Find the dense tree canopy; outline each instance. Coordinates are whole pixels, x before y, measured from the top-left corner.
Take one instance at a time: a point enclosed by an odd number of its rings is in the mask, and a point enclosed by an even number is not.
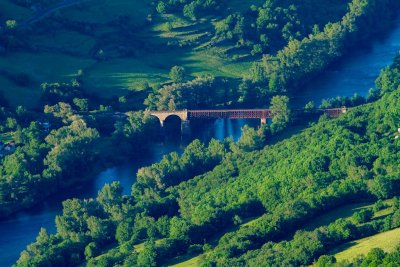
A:
[[[92,199],[68,199],[63,204],[63,212],[55,218],[57,233],[51,234],[42,228],[35,241],[22,252],[16,266],[158,266],[182,254],[203,254],[201,261],[202,266],[291,266],[308,265],[316,262],[317,266],[341,266],[334,257],[326,255],[332,248],[352,240],[400,227],[399,199],[400,193],[400,139],[394,137],[400,126],[400,57],[396,58],[395,63],[382,71],[368,97],[339,97],[323,101],[321,108],[355,106],[337,120],[324,116],[300,133],[281,141],[271,138],[295,120],[291,109],[288,96],[336,60],[389,25],[400,6],[397,0],[306,0],[302,1],[266,0],[253,5],[242,3],[232,11],[227,0],[159,0],[151,5],[159,14],[148,14],[145,25],[172,16],[191,22],[200,21],[210,31],[198,38],[211,38],[200,47],[220,55],[229,62],[246,61],[249,70],[239,79],[225,76],[225,65],[213,70],[214,76],[198,71],[195,65],[177,61],[150,65],[163,71],[159,82],[150,85],[147,80],[131,85],[130,92],[104,99],[88,92],[80,69],[70,82],[45,82],[40,85],[42,109],[29,111],[22,107],[12,110],[1,98],[0,119],[0,133],[9,135],[14,140],[12,153],[2,155],[0,167],[0,217],[31,206],[60,189],[88,179],[97,168],[143,155],[150,143],[160,139],[160,124],[148,111],[214,108],[230,106],[270,106],[273,115],[272,124],[255,129],[244,125],[241,138],[236,142],[229,138],[223,141],[211,140],[207,145],[195,139],[180,153],[174,152],[163,156],[159,162],[140,169],[130,195],[122,195],[123,189],[118,182],[106,185]],[[111,57],[136,59],[142,51],[171,49],[172,45],[143,47],[128,18],[119,17],[104,25],[111,28],[120,25],[114,35],[123,36],[124,45],[97,42],[91,51],[90,59],[102,64]],[[312,229],[302,228],[323,213],[346,204],[360,202],[375,203],[372,208],[363,209],[343,218]],[[27,46],[17,20],[5,20],[6,34],[0,36],[0,47],[8,51]],[[375,248],[369,255],[354,260],[353,265],[398,264],[398,251],[389,254]],[[23,88],[36,82],[30,74],[1,72],[5,79]],[[88,32],[100,25],[82,22],[68,27]],[[53,28],[69,23],[55,16]],[[375,215],[387,206],[392,210],[382,218]],[[306,105],[308,115],[316,114],[313,102]],[[32,1],[13,0],[22,6],[32,7]],[[125,112],[142,106],[143,98],[147,111]],[[43,0],[40,4],[51,5],[59,1]],[[174,28],[173,24],[167,23],[158,28]],[[28,46],[33,52],[43,47]]]
[[[262,262],[281,266],[310,264],[332,248],[347,241],[395,228],[400,226],[397,197],[392,203],[393,211],[386,217],[374,218],[372,209],[360,211],[351,216],[311,230],[304,230],[300,227],[307,222],[311,222],[324,211],[353,202],[382,200],[400,195],[399,165],[400,159],[399,140],[394,138],[400,123],[400,84],[381,83],[382,98],[375,102],[354,108],[339,118],[333,120],[323,116],[315,125],[290,138],[271,146],[256,145],[264,142],[256,132],[244,128],[245,136],[236,144],[228,140],[223,143],[212,141],[207,147],[195,140],[180,157],[176,152],[166,156],[158,163],[140,170],[138,174],[138,183],[134,184],[131,196],[123,196],[118,182],[105,186],[96,199],[88,200],[69,200],[65,202],[63,214],[57,217],[57,233],[53,235],[40,234],[37,241],[28,247],[16,265],[82,262],[89,259],[88,264],[106,266],[122,263],[126,266],[148,264],[161,265],[165,260],[208,243],[215,235],[249,218],[256,218],[252,223],[224,234],[210,251],[209,245],[203,246],[208,251],[203,260],[204,264],[223,266],[259,266]],[[116,243],[120,245],[96,258],[91,257],[98,247],[105,247]],[[374,210],[382,209],[382,203],[378,201],[374,206]],[[333,260],[326,256],[320,259],[320,263]],[[390,67],[390,72],[399,67],[395,64]],[[144,249],[134,249],[144,242]],[[394,86],[397,90],[386,90]],[[384,71],[379,80],[386,76]],[[48,240],[44,245],[42,239]]]

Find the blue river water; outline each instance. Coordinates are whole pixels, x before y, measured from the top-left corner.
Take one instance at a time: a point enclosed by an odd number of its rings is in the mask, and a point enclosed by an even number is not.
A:
[[[311,83],[303,88],[300,93],[294,95],[293,101],[294,105],[304,107],[305,104],[311,100],[318,106],[323,99],[332,98],[339,96],[352,96],[356,93],[362,96],[366,96],[369,89],[375,87],[375,81],[381,70],[392,63],[395,56],[399,54],[400,44],[400,20],[397,20],[392,30],[386,35],[377,37],[375,41],[370,44],[366,44],[357,50],[352,51],[352,53],[344,57],[339,61],[313,80]]]
[[[183,147],[182,143],[167,143],[154,145],[150,156],[139,160],[134,160],[126,164],[105,170],[99,174],[90,182],[82,186],[68,189],[52,197],[28,211],[20,212],[6,219],[0,221],[0,267],[10,266],[16,262],[20,253],[29,243],[33,242],[41,227],[45,227],[50,233],[55,232],[54,220],[56,215],[61,213],[62,201],[69,198],[88,198],[95,197],[98,191],[107,183],[119,180],[124,188],[124,193],[129,195],[131,187],[135,180],[136,173],[139,168],[149,165],[160,160],[164,154],[174,151],[182,151]],[[355,93],[365,96],[370,88],[374,87],[374,82],[381,69],[390,64],[400,49],[400,22],[399,20],[389,33],[385,36],[378,37],[374,42],[345,57],[315,79],[299,93],[294,95],[293,103],[298,106],[303,106],[312,99],[318,106],[322,99],[340,96],[351,96]],[[241,129],[245,124],[258,125],[260,121],[248,120],[219,120],[212,122],[204,122],[204,126],[192,136],[205,141],[215,138],[221,140],[231,135],[236,141],[240,136]]]

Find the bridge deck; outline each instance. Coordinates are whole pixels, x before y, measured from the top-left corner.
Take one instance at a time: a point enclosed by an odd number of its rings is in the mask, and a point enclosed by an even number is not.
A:
[[[210,109],[208,110],[188,110],[166,111],[150,111],[151,114],[160,118],[164,119],[169,116],[174,115],[181,117],[181,119],[185,120],[193,118],[206,119],[217,119],[221,118],[234,119],[267,119],[273,117],[273,113],[271,109],[222,109],[220,110]],[[343,108],[323,109],[316,109],[315,111],[322,112],[335,117],[339,116],[344,113],[348,110],[344,107]],[[303,111],[301,110],[294,110],[297,111]]]
[[[246,118],[250,119],[252,118],[257,119],[261,119],[272,118],[272,114],[271,110],[267,109],[252,109],[254,110],[249,109],[245,110],[246,109],[242,109],[240,110],[188,110],[188,118],[224,118],[239,119],[241,118],[245,119]]]

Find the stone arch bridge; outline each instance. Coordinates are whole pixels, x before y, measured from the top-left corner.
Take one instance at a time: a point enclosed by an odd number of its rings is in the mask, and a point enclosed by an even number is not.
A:
[[[148,111],[151,115],[158,118],[162,127],[164,123],[168,117],[172,116],[176,116],[180,118],[182,123],[182,130],[184,131],[188,124],[191,119],[260,119],[262,125],[267,124],[267,120],[273,118],[273,113],[271,109],[228,109],[218,110],[214,109],[206,110],[187,110],[168,111]],[[323,113],[330,115],[328,116],[337,117],[342,114],[348,112],[346,107],[341,108],[327,109],[319,109],[316,111]]]

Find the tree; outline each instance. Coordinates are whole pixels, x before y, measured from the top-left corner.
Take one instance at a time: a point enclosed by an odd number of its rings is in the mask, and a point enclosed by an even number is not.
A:
[[[365,209],[358,212],[354,213],[352,217],[355,223],[359,224],[364,223],[370,220],[371,219],[373,215],[373,211],[370,209]]]
[[[162,14],[166,13],[166,9],[167,9],[166,5],[163,1],[159,1],[161,2],[158,2],[156,9],[158,13]]]
[[[390,178],[381,176],[378,176],[374,178],[369,185],[369,189],[373,195],[374,194],[377,198],[382,199],[386,199],[392,196],[395,189],[393,186],[393,183]]]
[[[246,124],[242,129],[242,135],[238,141],[237,146],[241,151],[248,152],[261,149],[265,144],[265,135],[264,128],[260,128],[259,130],[255,130],[254,128],[250,127]]]
[[[123,221],[119,223],[116,230],[116,234],[115,237],[119,244],[123,244],[125,242],[129,241],[131,238],[133,233],[132,226],[132,222],[130,221]]]
[[[379,100],[380,91],[376,89],[371,89],[373,88],[369,89],[367,98],[367,102],[372,102],[377,100],[378,98]]]
[[[291,118],[291,111],[289,107],[289,98],[286,96],[274,96],[271,101],[271,106],[270,108],[272,112],[273,117],[272,122],[284,128],[290,122]]]
[[[59,103],[53,106],[46,105],[44,108],[44,113],[48,114],[52,114],[54,117],[61,118],[63,122],[63,123],[67,123],[73,120],[73,111],[70,105],[70,104],[62,102]]]
[[[195,2],[191,2],[190,4],[186,4],[183,9],[183,14],[184,16],[192,19],[196,19],[196,11],[197,7]]]
[[[106,207],[109,205],[115,204],[119,202],[122,197],[123,188],[122,187],[119,181],[114,181],[110,184],[105,184],[103,188],[98,192],[98,195],[97,200]]]
[[[167,237],[169,234],[169,229],[170,225],[169,220],[167,216],[163,216],[159,218],[156,223],[157,230],[160,235],[164,237]]]
[[[188,231],[189,233],[189,226],[188,222],[183,219],[177,217],[173,217],[170,221],[170,236],[171,238],[180,239],[185,239],[187,236]]]
[[[137,260],[137,266],[144,267],[153,267],[157,266],[157,263],[156,258],[157,258],[157,254],[154,242],[150,241],[145,244],[145,246],[144,250],[140,253],[139,254]]]
[[[393,200],[393,209],[395,210],[399,210],[400,208],[400,198],[398,197],[394,197]]]
[[[87,219],[87,226],[89,231],[89,235],[95,240],[105,240],[110,239],[112,238],[112,234],[114,231],[112,223],[108,220],[97,218],[99,217],[92,216]]]
[[[400,73],[399,69],[387,67],[386,69],[382,70],[379,76],[376,81],[376,86],[384,93],[391,92],[395,90],[399,87],[400,83]]]
[[[305,106],[304,108],[306,112],[309,112],[315,109],[315,105],[313,101],[309,101]]]
[[[99,249],[96,243],[94,242],[90,242],[85,248],[84,252],[86,260],[88,260],[98,255],[99,251]]]
[[[17,21],[15,20],[8,20],[4,23],[6,24],[6,28],[9,29],[15,29],[18,25]]]
[[[368,254],[367,253],[366,260],[368,262],[372,264],[368,265],[360,265],[363,266],[380,266],[381,263],[386,254],[383,249],[379,248],[372,248]]]
[[[6,126],[9,130],[13,130],[17,128],[18,124],[16,119],[9,117],[6,120]]]
[[[75,105],[76,106],[81,110],[79,111],[85,112],[83,111],[88,111],[88,99],[76,98],[75,99],[74,97],[73,102]]]
[[[176,66],[172,67],[169,75],[172,81],[176,83],[180,83],[183,82],[186,74],[185,68],[180,66]]]
[[[335,266],[336,260],[336,258],[332,255],[322,255],[315,264],[315,266],[320,267],[331,267]]]

